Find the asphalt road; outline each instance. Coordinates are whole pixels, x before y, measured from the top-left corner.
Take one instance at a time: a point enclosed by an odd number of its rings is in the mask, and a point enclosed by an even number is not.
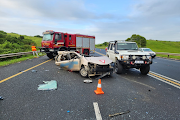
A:
[[[102,78],[102,89],[105,93],[101,95],[96,95],[93,91],[97,89],[98,80],[94,77],[92,78],[93,82],[88,84],[83,82],[86,78],[82,78],[78,72],[71,72],[61,69],[57,66],[55,64],[54,60],[50,60],[45,56],[36,58],[0,68],[0,96],[4,96],[4,100],[0,100],[0,120],[96,120],[96,117],[93,102],[97,102],[103,120],[163,120],[161,119],[170,120],[178,120],[180,117],[180,89],[178,81],[180,81],[180,61],[171,60],[160,58],[155,58],[151,67],[149,75],[141,75],[139,71],[135,69],[131,69],[120,75],[114,73],[112,77],[106,77]],[[47,91],[41,91],[37,90],[39,84],[41,84],[45,81],[49,81],[52,80],[56,80],[58,84],[57,90]],[[110,114],[120,113],[129,110],[129,113],[112,117],[109,117]],[[96,49],[96,51],[105,54],[105,50]],[[100,55],[94,52],[93,56],[98,56]],[[35,73],[31,70],[38,70]]]

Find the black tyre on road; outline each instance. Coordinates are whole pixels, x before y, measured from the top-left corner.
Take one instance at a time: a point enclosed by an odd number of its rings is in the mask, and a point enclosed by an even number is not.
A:
[[[119,62],[117,59],[114,66],[114,69],[117,74],[121,74],[123,71],[123,67]]]
[[[140,68],[141,74],[146,75],[148,74],[150,69],[150,65],[146,65],[146,66]]]

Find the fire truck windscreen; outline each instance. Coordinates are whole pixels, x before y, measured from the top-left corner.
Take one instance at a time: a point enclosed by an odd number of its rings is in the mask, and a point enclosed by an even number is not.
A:
[[[51,41],[53,38],[53,34],[44,34],[43,37],[43,41]]]

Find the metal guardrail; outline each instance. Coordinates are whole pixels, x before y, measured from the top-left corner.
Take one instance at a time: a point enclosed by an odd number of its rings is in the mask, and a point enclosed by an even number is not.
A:
[[[156,54],[158,54],[169,55],[180,56],[180,54],[178,53],[172,53],[160,52],[156,52]]]
[[[30,51],[32,52],[22,52],[16,53],[4,54],[0,54],[0,58],[6,58],[11,57],[24,55],[31,54],[34,52]]]

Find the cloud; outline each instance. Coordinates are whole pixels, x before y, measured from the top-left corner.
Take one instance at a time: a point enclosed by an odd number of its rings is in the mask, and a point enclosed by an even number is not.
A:
[[[107,5],[106,2],[96,2],[96,5],[93,1],[79,0],[54,0],[50,1],[38,0],[7,0],[1,1],[0,8],[0,23],[1,29],[7,32],[15,32],[20,34],[29,35],[42,35],[42,32],[46,30],[53,30],[62,32],[77,33],[92,35],[96,35],[96,43],[101,43],[105,41],[108,41],[120,39],[121,40],[126,39],[133,34],[138,34],[143,36],[148,39],[171,40],[179,40],[180,36],[179,32],[180,22],[179,24],[180,18],[179,7],[180,1],[176,0],[153,0],[149,1],[145,0],[129,0],[127,5],[126,3],[120,4],[116,2],[117,6]]]

